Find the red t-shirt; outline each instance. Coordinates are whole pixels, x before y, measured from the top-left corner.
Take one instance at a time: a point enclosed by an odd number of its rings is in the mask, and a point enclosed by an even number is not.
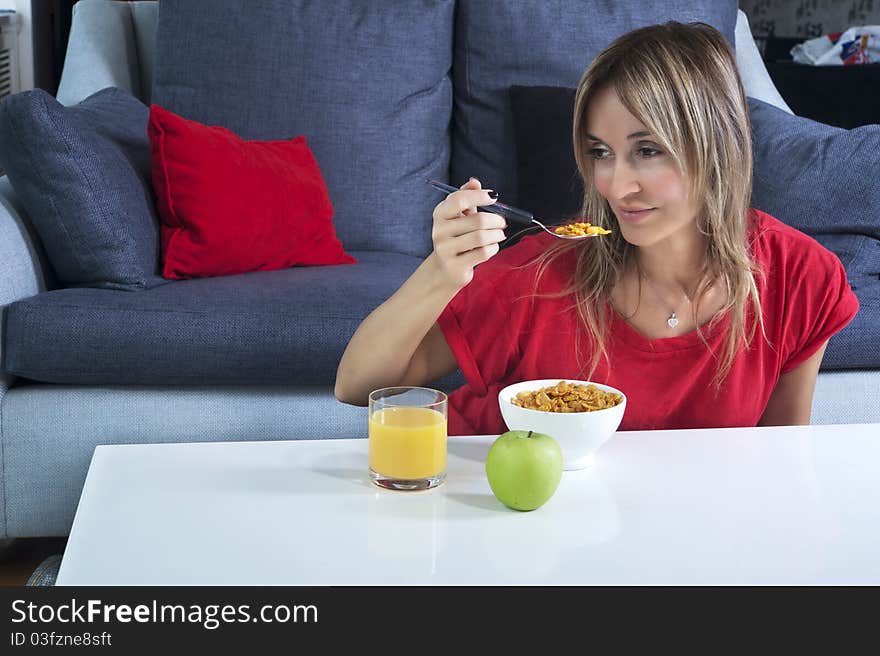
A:
[[[627,395],[628,404],[619,430],[752,426],[758,423],[780,376],[810,358],[827,339],[851,322],[859,307],[839,259],[812,238],[755,209],[751,212],[749,235],[753,257],[766,273],[766,280],[756,277],[768,343],[757,330],[750,349],[739,353],[717,396],[712,383],[718,364],[696,331],[673,337],[648,340],[613,311],[608,347],[612,367],[602,358],[591,380],[616,387]],[[527,237],[475,268],[474,279],[455,296],[437,321],[468,383],[449,395],[449,435],[498,434],[506,430],[497,401],[498,392],[507,385],[526,380],[562,378],[585,380],[590,362],[590,342],[570,298],[534,298],[536,266],[527,265],[555,239],[544,233]],[[545,272],[536,291],[541,295],[566,287],[575,268],[574,253],[558,258]],[[714,352],[721,353],[729,315],[703,334]],[[573,352],[577,343],[581,349],[580,362]],[[745,317],[749,328],[752,312]]]

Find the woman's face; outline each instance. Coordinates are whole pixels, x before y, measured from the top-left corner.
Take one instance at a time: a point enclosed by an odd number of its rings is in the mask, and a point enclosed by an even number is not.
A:
[[[593,159],[593,178],[596,189],[608,202],[617,219],[623,237],[631,244],[642,247],[656,244],[678,233],[695,231],[697,208],[688,200],[686,181],[670,155],[665,152],[643,124],[638,121],[622,104],[613,88],[606,88],[596,95],[587,109],[587,155]]]

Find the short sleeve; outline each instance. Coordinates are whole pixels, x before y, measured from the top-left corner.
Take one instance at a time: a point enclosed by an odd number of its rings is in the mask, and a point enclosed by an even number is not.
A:
[[[809,359],[828,339],[841,330],[856,316],[860,303],[848,284],[844,267],[836,255],[812,240],[805,240],[801,246],[808,250],[796,268],[790,272],[793,290],[787,295],[789,318],[784,339],[786,351],[781,373],[787,373]]]

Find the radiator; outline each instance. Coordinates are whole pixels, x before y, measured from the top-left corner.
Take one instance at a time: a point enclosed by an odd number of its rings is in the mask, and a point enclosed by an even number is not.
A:
[[[18,17],[14,14],[2,13],[0,17],[0,100],[11,94],[17,93],[20,89],[18,63]]]

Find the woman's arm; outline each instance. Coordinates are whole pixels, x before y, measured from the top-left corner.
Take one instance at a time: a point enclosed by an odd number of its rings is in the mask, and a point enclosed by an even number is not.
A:
[[[350,340],[338,367],[334,393],[338,400],[355,405],[366,405],[370,391],[380,388],[401,385],[423,385],[455,370],[456,361],[436,321],[446,306],[458,292],[472,280],[474,267],[495,255],[504,237],[505,219],[495,214],[478,211],[480,207],[493,203],[497,196],[481,188],[478,180],[472,179],[459,190],[452,193],[434,209],[432,237],[435,249],[398,290],[363,321]]]
[[[763,426],[794,425],[810,425],[812,400],[819,369],[828,342],[826,341],[815,354],[791,371],[781,376],[774,389],[758,425]]]
[[[439,283],[432,254],[419,267],[397,292],[365,319],[352,337],[339,364],[335,385],[335,395],[338,400],[355,405],[366,405],[370,391],[384,387],[403,385],[421,385],[454,371],[457,364],[435,320],[457,292],[457,288]]]

